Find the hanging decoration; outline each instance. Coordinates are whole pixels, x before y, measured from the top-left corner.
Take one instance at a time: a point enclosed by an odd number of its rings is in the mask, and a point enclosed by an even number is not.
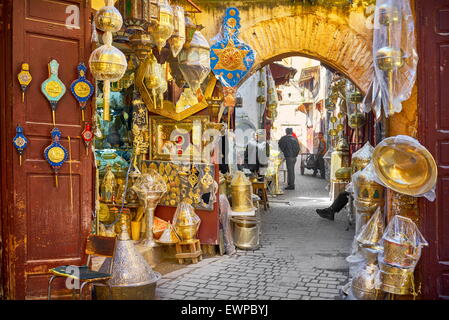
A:
[[[23,128],[19,125],[17,125],[16,130],[16,134],[14,138],[13,139],[13,144],[15,148],[19,155],[19,161],[20,167],[22,164],[22,155],[29,141],[28,140],[25,136],[23,132]]]
[[[87,102],[90,99],[94,92],[94,87],[90,81],[88,81],[86,77],[87,69],[84,63],[80,63],[77,68],[79,76],[77,80],[73,81],[70,88],[72,93],[75,98],[79,103],[81,109],[82,115],[82,121],[85,121],[85,112],[84,114],[86,108]]]
[[[110,121],[110,82],[118,81],[125,74],[127,67],[127,63],[126,56],[119,50],[112,45],[112,32],[116,32],[121,29],[123,22],[120,13],[113,5],[114,1],[112,0],[105,0],[106,6],[101,8],[97,13],[95,17],[95,21],[97,26],[100,30],[104,31],[103,38],[104,45],[94,50],[91,55],[89,61],[89,65],[92,74],[96,80],[103,80],[103,100],[104,104],[103,109],[103,120]]]
[[[85,144],[86,148],[86,155],[88,155],[88,150],[89,146],[92,141],[93,137],[94,136],[92,131],[91,124],[86,122],[85,125],[85,127],[82,133],[81,132],[81,136]]]
[[[18,75],[18,80],[21,86],[22,94],[22,102],[24,102],[24,99],[25,93],[32,80],[32,77],[29,71],[29,64],[27,63],[23,63],[22,66],[21,71]]]
[[[409,0],[379,0],[376,2],[375,23],[378,27],[374,29],[373,46],[375,77],[373,83],[373,89],[372,102],[377,118],[379,118],[381,113],[381,105],[384,109],[384,112],[387,117],[402,110],[402,102],[409,98],[416,79],[416,72],[418,57],[416,50],[416,44],[414,28],[414,19],[411,10]]]
[[[158,10],[156,2],[153,0],[117,0],[116,6],[122,16],[126,34],[146,33],[150,24],[152,18],[156,19],[157,10]]]
[[[232,113],[232,109],[235,105],[235,96],[238,84],[250,70],[254,64],[255,60],[255,54],[252,48],[238,38],[241,26],[240,23],[239,10],[233,7],[226,9],[223,25],[223,38],[211,46],[210,55],[212,71],[216,76],[223,86],[225,96],[224,101],[224,106],[229,108],[228,117],[228,126]]]
[[[59,64],[54,58],[49,64],[49,78],[41,84],[41,90],[44,95],[50,103],[52,111],[53,126],[56,126],[55,114],[58,102],[66,92],[66,88],[62,81],[58,78],[58,74]]]
[[[184,8],[180,6],[173,6],[174,21],[173,19],[174,29],[173,34],[169,40],[168,40],[173,57],[177,57],[184,45],[186,41],[186,34],[185,17]]]
[[[160,85],[157,89],[156,91],[158,95],[159,99],[159,108],[162,109],[163,109],[164,101],[164,95],[167,90],[168,90],[167,75],[168,71],[167,68],[167,64],[162,64],[164,65],[160,65],[161,84]],[[155,106],[157,105],[156,103]]]
[[[58,171],[62,166],[68,157],[68,152],[60,143],[61,133],[58,128],[54,128],[51,132],[52,137],[53,141],[44,151],[44,156],[47,161],[53,169],[55,173],[55,182],[57,188],[58,186]]]
[[[189,44],[188,48],[185,48],[178,54],[179,68],[182,74],[190,88],[197,95],[201,96],[200,86],[208,76],[211,70],[209,53],[210,47],[206,39],[201,33],[200,31],[195,31],[191,41]]]
[[[153,38],[153,42],[160,54],[163,47],[165,47],[167,41],[172,35],[174,31],[174,26],[173,22],[174,16],[172,7],[169,5],[168,0],[158,0],[158,7],[159,7],[157,22],[150,27],[150,32]]]
[[[145,75],[144,82],[147,89],[151,90],[153,103],[154,108],[157,109],[157,104],[158,88],[162,86],[163,79],[162,78],[162,69],[161,65],[157,63],[155,56],[151,53],[147,55],[147,59],[142,63],[140,68],[142,68],[145,70]]]
[[[363,113],[359,111],[359,104],[363,101],[363,97],[361,93],[357,90],[353,92],[352,92],[349,97],[350,102],[355,105],[355,112],[349,115],[348,124],[351,128],[355,130],[355,134],[354,141],[357,149],[358,149],[361,143],[360,139],[359,138],[359,131],[361,127],[363,127],[366,121]]]

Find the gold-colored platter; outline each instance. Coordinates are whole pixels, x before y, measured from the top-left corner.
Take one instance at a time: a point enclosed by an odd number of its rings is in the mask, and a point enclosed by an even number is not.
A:
[[[386,186],[394,191],[404,194],[414,196],[423,194],[429,191],[435,186],[437,179],[437,166],[435,160],[429,151],[420,145],[404,139],[399,140],[397,137],[385,138],[375,149],[372,158],[375,170],[378,177]]]

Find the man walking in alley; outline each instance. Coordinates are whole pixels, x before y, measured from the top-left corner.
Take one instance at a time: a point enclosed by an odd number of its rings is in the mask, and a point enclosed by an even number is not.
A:
[[[313,176],[317,176],[316,175],[319,168],[320,172],[321,178],[325,179],[325,171],[324,156],[327,151],[327,147],[325,139],[324,141],[324,136],[322,132],[318,132],[318,147],[316,156],[315,160],[316,160]]]
[[[295,166],[298,154],[299,154],[300,148],[297,138],[293,137],[293,132],[292,128],[286,128],[286,135],[281,138],[278,143],[280,150],[283,152],[286,163],[288,175],[288,187],[284,188],[287,190],[295,190]]]

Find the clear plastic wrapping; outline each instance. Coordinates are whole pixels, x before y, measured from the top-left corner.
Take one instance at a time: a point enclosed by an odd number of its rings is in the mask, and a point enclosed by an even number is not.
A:
[[[382,299],[384,294],[380,289],[379,276],[379,269],[377,264],[368,264],[358,270],[357,274],[356,274],[351,283],[352,294],[356,299],[361,300],[378,300]]]
[[[385,228],[384,216],[378,207],[375,213],[368,222],[368,223],[364,225],[361,229],[359,234],[356,238],[359,245],[364,248],[368,248],[377,251],[382,251],[381,241]]]
[[[161,236],[160,237],[157,242],[161,243],[170,244],[179,242],[180,240],[174,229],[173,225],[172,224],[168,224],[167,228],[163,231]]]
[[[355,206],[359,212],[361,211],[374,213],[378,207],[383,206],[384,202],[384,195],[385,191],[383,186],[377,182],[377,177],[372,163],[370,163],[362,170],[357,172],[352,175],[352,182],[355,202]]]
[[[226,254],[231,255],[235,253],[236,251],[233,239],[229,216],[231,209],[229,202],[225,194],[220,194],[220,222],[224,237],[224,245]]]
[[[370,143],[368,140],[361,148],[352,154],[352,158],[353,162],[355,160],[353,159],[360,160],[358,159],[368,161],[371,159],[374,149],[374,148]]]
[[[409,0],[377,0],[374,21],[373,50],[375,76],[372,85],[372,104],[377,117],[380,118],[381,108],[381,104],[384,108],[384,112],[388,116],[402,111],[402,102],[409,98],[416,79],[416,74],[418,59],[414,28],[414,20],[410,5]]]
[[[206,39],[200,31],[195,31],[188,49],[185,48],[178,54],[179,68],[182,74],[192,91],[196,93],[200,87],[200,86],[207,77],[211,71],[209,51],[210,47]]]
[[[428,242],[426,241],[416,225],[411,219],[401,216],[395,215],[387,227],[382,237],[381,244],[383,247],[383,251],[382,260],[389,265],[404,268],[414,268],[419,260],[421,255],[421,250],[423,246],[427,246]]]
[[[176,232],[181,239],[181,240],[186,241],[196,239],[196,235],[199,229],[201,221],[200,217],[196,213],[192,205],[186,202],[181,202],[177,208],[174,215],[173,219],[173,223]]]
[[[428,150],[415,139],[409,136],[401,135],[386,138],[379,143],[374,150],[372,163],[375,171],[375,176],[376,182],[397,192],[416,197],[424,197],[431,201],[435,200],[435,189],[437,180],[438,172],[435,160]]]

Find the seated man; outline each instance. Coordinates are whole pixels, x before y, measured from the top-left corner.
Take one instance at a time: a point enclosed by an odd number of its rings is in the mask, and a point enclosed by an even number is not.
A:
[[[321,217],[333,221],[334,219],[334,215],[342,210],[346,205],[349,201],[349,199],[350,193],[345,191],[340,193],[331,205],[330,207],[323,209],[316,209],[317,214]]]

